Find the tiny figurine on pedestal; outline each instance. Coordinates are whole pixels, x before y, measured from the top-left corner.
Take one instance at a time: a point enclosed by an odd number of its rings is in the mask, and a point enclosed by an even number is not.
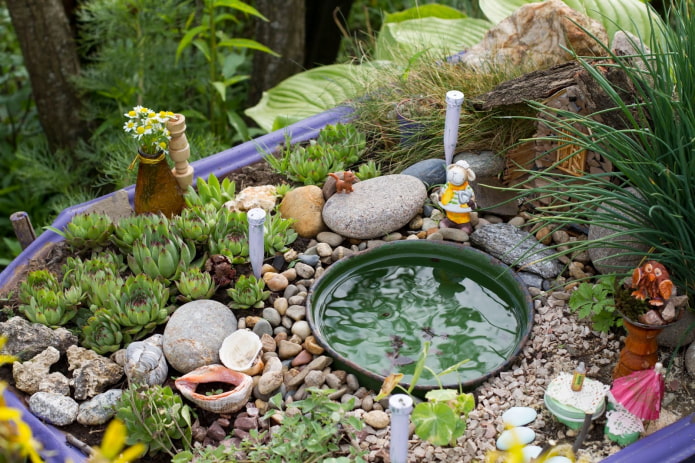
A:
[[[353,184],[357,179],[355,175],[352,171],[343,171],[342,176],[336,173],[329,173],[328,175],[335,179],[336,193],[349,193],[353,191]]]
[[[432,199],[445,211],[446,217],[440,223],[440,228],[458,228],[470,233],[472,229],[470,214],[473,208],[477,207],[474,192],[469,182],[475,181],[476,176],[474,172],[466,161],[460,160],[455,163],[447,166],[447,182],[445,186],[437,192],[433,193]]]

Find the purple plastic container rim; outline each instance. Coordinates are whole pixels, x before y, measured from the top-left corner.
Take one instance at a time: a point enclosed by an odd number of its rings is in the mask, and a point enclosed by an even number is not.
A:
[[[275,131],[221,152],[209,156],[192,163],[195,169],[195,178],[201,177],[205,179],[211,174],[221,177],[245,166],[261,160],[263,152],[270,152],[285,141],[285,135],[289,134],[293,142],[301,142],[316,137],[321,128],[327,125],[347,121],[354,110],[347,106],[339,106],[332,109],[305,119],[280,130]],[[60,241],[62,237],[53,231],[47,230],[42,233],[0,273],[0,289],[8,284],[11,280],[30,260],[36,253],[49,243]],[[69,223],[73,216],[86,210],[94,204],[115,194],[111,193],[98,198],[64,209],[57,217],[51,225],[56,228],[62,230]],[[134,192],[134,184],[123,189],[128,193],[129,200],[132,205]]]

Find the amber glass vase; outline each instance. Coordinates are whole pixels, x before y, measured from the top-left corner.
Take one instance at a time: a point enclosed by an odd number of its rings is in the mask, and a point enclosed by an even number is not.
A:
[[[138,161],[138,173],[135,187],[134,208],[136,214],[151,213],[156,213],[160,212],[169,217],[180,214],[185,205],[183,192],[171,171],[163,151],[153,156],[139,150]]]

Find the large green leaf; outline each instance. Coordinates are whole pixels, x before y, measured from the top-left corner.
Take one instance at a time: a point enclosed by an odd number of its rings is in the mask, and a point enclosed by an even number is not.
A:
[[[376,60],[387,60],[397,62],[404,62],[422,50],[427,50],[429,55],[444,58],[471,46],[480,41],[492,24],[487,21],[473,18],[453,19],[444,19],[432,17],[383,24],[376,42],[375,56]]]
[[[374,67],[367,65],[336,64],[315,68],[290,77],[268,91],[263,93],[261,100],[258,104],[243,111],[265,130],[270,131],[314,115],[337,106],[345,101],[360,95],[364,90],[360,84],[368,73],[373,71]],[[275,125],[276,120],[283,122]]]
[[[436,17],[446,19],[456,19],[465,18],[467,15],[460,11],[448,6],[434,3],[436,4],[427,4],[421,5],[398,12],[394,13],[386,13],[383,23],[393,23],[402,21],[427,17]]]
[[[652,21],[661,22],[659,17],[648,4],[640,0],[563,0],[563,2],[573,9],[582,13],[602,23],[611,39],[617,30],[624,30],[640,36],[647,44],[651,36],[650,9]],[[489,20],[496,24],[513,13],[517,8],[536,0],[479,0],[479,5],[481,10]]]
[[[451,445],[465,430],[465,422],[458,416],[453,411],[449,406],[441,402],[422,402],[417,405],[412,412],[411,419],[415,426],[415,432],[421,439],[426,440],[435,445],[440,446]]]

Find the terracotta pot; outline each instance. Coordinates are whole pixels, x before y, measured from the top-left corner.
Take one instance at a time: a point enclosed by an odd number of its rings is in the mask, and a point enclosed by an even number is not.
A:
[[[161,212],[168,217],[179,214],[185,205],[183,192],[170,169],[164,154],[150,155],[139,151],[138,162],[138,172],[135,186],[134,207],[136,214]]]
[[[658,348],[657,337],[665,326],[656,326],[646,325],[632,321],[623,316],[623,325],[627,331],[627,335],[624,348],[621,351],[619,361],[613,373],[613,379],[625,376],[635,371],[648,369],[654,366],[658,359]]]

